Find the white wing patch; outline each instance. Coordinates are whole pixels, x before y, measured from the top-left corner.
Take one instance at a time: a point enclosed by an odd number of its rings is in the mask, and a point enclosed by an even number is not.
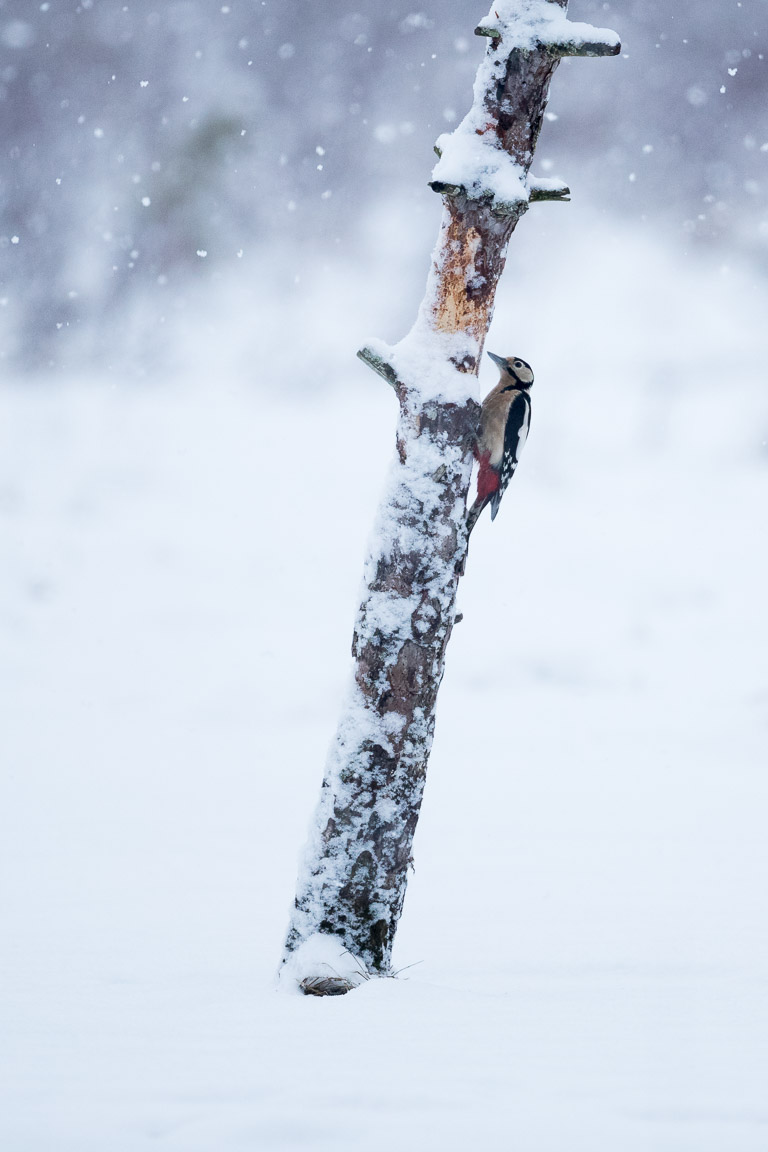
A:
[[[505,438],[504,452],[501,469],[500,482],[500,491],[504,491],[514,473],[527,438],[530,422],[530,401],[527,395],[520,393],[514,400],[509,412],[508,419],[509,424]],[[518,426],[517,420],[521,421]]]
[[[524,421],[519,431],[516,458],[519,460],[523,447],[527,439],[530,422],[530,409],[527,408]]]

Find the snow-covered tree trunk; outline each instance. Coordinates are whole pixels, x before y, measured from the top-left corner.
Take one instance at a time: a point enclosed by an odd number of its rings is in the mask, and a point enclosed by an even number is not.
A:
[[[620,50],[615,33],[566,21],[566,0],[501,0],[475,32],[490,41],[475,82],[473,107],[454,133],[439,138],[431,186],[444,197],[444,211],[425,296],[414,329],[394,348],[374,341],[358,354],[394,387],[400,407],[395,453],[365,569],[366,589],[353,636],[354,679],[327,765],[318,812],[301,874],[286,946],[285,978],[297,980],[308,992],[344,992],[365,974],[388,973],[394,936],[402,907],[434,729],[436,701],[455,615],[456,592],[467,549],[466,506],[479,414],[476,379],[510,235],[532,200],[568,198],[566,186],[528,177],[552,75],[563,55],[613,55]]]

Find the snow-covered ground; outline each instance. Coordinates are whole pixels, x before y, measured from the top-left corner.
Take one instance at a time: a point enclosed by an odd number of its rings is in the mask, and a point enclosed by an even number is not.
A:
[[[468,1148],[550,1152],[763,1152],[768,1145],[768,836],[768,397],[765,386],[766,285],[707,261],[669,257],[639,233],[582,227],[577,209],[558,208],[516,239],[488,348],[525,356],[537,369],[531,439],[497,521],[476,529],[439,709],[438,728],[396,958],[401,977],[368,983],[343,999],[318,1000],[276,993],[274,981],[300,853],[349,668],[349,644],[366,536],[392,444],[394,397],[352,354],[366,335],[401,336],[374,326],[363,276],[352,320],[333,309],[333,271],[287,329],[265,298],[250,372],[182,383],[104,380],[4,384],[0,390],[0,853],[0,1146],[10,1152],[293,1152],[464,1152]],[[334,347],[344,378],[288,393],[288,369],[305,357],[323,377],[303,321]],[[551,283],[538,272],[547,243]],[[376,291],[402,292],[394,277]]]

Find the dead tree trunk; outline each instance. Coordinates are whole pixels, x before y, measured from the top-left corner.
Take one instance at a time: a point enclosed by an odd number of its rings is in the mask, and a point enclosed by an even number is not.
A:
[[[475,382],[511,233],[533,200],[569,198],[566,186],[529,178],[529,171],[544,112],[551,78],[561,56],[614,55],[621,49],[615,33],[566,21],[566,0],[501,0],[475,32],[490,41],[476,79],[472,109],[454,133],[440,138],[431,186],[444,197],[443,217],[424,300],[412,332],[394,348],[373,344],[358,354],[394,387],[400,407],[396,450],[366,565],[366,589],[353,636],[354,679],[327,765],[318,812],[301,875],[286,947],[287,970],[308,991],[341,993],[355,984],[355,974],[340,958],[345,951],[361,973],[386,973],[403,900],[434,728],[436,700],[454,620],[457,588],[467,545],[465,510],[479,413]]]

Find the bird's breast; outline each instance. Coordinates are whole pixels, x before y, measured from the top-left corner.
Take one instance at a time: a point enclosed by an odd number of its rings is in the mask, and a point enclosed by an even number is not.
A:
[[[510,405],[506,400],[502,403],[493,405],[487,412],[483,427],[483,433],[480,446],[482,453],[488,453],[489,464],[495,468],[499,467],[503,456],[504,448],[504,439],[506,419]]]

